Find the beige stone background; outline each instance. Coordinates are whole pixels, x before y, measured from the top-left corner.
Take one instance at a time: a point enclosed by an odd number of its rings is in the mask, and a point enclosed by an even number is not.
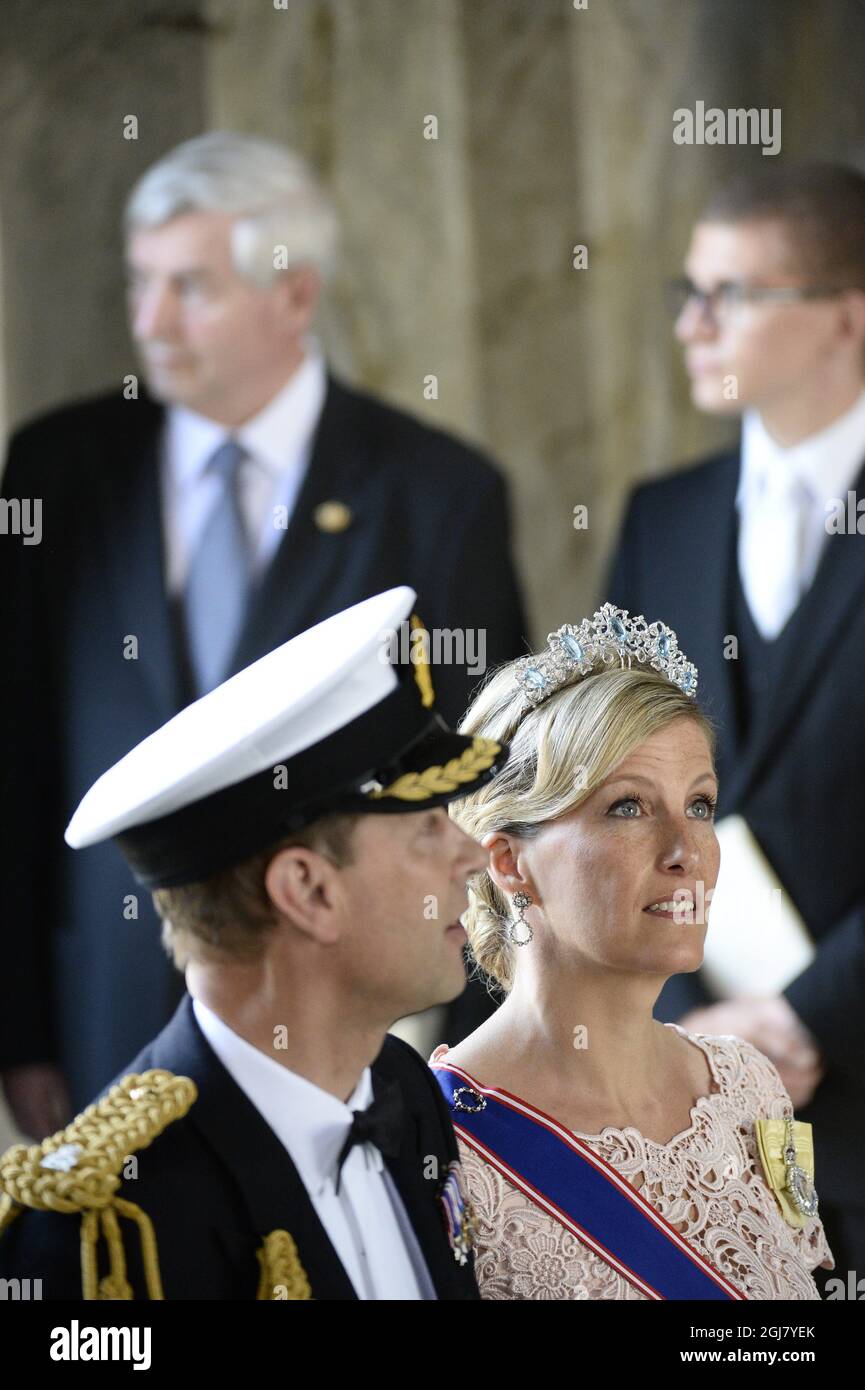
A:
[[[731,437],[731,427],[701,418],[691,409],[660,292],[664,277],[678,272],[692,218],[711,185],[762,156],[758,148],[675,146],[672,111],[696,103],[782,109],[782,159],[813,154],[865,162],[865,2],[847,0],[590,0],[579,10],[572,0],[39,0],[3,0],[0,53],[0,426],[6,429],[55,403],[116,385],[135,365],[124,327],[118,219],[124,195],[138,174],[172,144],[210,128],[229,127],[287,140],[315,163],[334,192],[344,223],[345,260],[323,315],[322,335],[335,365],[356,382],[482,444],[498,458],[511,480],[516,541],[535,637],[594,608],[627,491],[633,480],[666,470]],[[589,529],[572,528],[577,503],[589,506]],[[438,376],[439,399],[424,400],[423,379]],[[588,268],[572,268],[574,245],[588,247]],[[138,117],[138,140],[123,139],[124,117]],[[424,139],[425,118],[438,120],[438,139]]]

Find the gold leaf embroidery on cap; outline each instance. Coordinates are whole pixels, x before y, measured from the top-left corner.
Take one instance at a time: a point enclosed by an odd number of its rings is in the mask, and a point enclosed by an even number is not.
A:
[[[435,795],[454,791],[462,784],[473,781],[480,773],[490,768],[501,751],[501,744],[478,736],[474,738],[471,745],[458,757],[453,758],[443,765],[434,765],[422,771],[406,773],[384,788],[371,790],[367,794],[369,799],[378,799],[389,796],[409,801],[419,801]]]

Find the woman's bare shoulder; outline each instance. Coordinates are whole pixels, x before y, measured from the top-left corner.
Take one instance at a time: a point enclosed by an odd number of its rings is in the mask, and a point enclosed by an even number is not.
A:
[[[473,1044],[472,1036],[452,1048],[444,1043],[439,1044],[434,1050],[429,1059],[429,1065],[443,1064],[458,1067],[472,1075],[477,1080],[482,1080],[475,1068],[482,1072],[489,1049]]]

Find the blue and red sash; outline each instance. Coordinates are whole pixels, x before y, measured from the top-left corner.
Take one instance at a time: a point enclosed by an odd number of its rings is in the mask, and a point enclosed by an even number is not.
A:
[[[665,1220],[638,1191],[591,1148],[549,1116],[503,1090],[480,1086],[469,1074],[452,1065],[434,1064],[432,1068],[449,1106],[457,1135],[513,1185],[577,1237],[651,1300],[747,1300],[747,1296],[728,1281]]]

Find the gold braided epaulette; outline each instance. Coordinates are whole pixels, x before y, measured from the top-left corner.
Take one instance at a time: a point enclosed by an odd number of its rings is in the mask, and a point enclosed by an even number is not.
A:
[[[149,1298],[162,1298],[155,1237],[149,1218],[138,1206],[117,1196],[123,1164],[134,1152],[146,1148],[174,1121],[185,1116],[198,1095],[193,1081],[159,1068],[137,1075],[127,1075],[101,1099],[87,1107],[70,1125],[38,1144],[11,1146],[0,1159],[0,1232],[23,1210],[82,1214],[81,1237],[83,1295],[85,1299],[133,1297],[125,1273],[125,1260],[117,1216],[125,1216],[135,1221],[140,1233]],[[111,1264],[110,1275],[98,1282],[96,1245],[100,1232],[107,1241]]]
[[[282,1301],[303,1301],[312,1299],[310,1282],[300,1259],[296,1244],[290,1233],[283,1229],[277,1229],[266,1236],[263,1245],[257,1252],[260,1269],[260,1277],[257,1295],[257,1300]]]
[[[462,754],[441,765],[434,765],[422,771],[405,773],[388,786],[368,792],[369,799],[378,799],[389,796],[408,801],[419,801],[441,793],[452,792],[464,783],[474,781],[480,773],[490,768],[501,751],[501,744],[477,735]]]

